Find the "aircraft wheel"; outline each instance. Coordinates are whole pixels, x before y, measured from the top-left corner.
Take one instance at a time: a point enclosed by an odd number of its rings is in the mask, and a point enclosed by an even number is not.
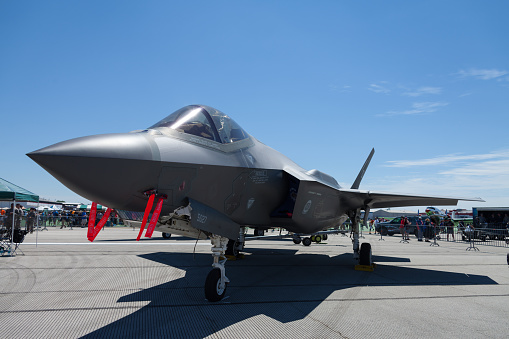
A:
[[[308,237],[304,238],[302,240],[303,245],[306,246],[310,246],[312,242],[312,240]]]
[[[322,239],[321,235],[316,235],[314,240],[316,243],[320,243],[322,240]]]
[[[325,234],[324,233],[323,238],[324,241],[328,240],[328,236],[329,235]]]
[[[163,232],[162,235],[163,238],[166,239],[170,239],[171,237],[171,233],[169,233]]]
[[[293,238],[294,245],[295,244],[300,244],[302,240],[300,237],[295,237],[297,238]]]
[[[362,243],[361,246],[359,254],[359,265],[371,266],[372,262],[371,247],[370,243]]]
[[[228,242],[226,251],[225,252],[226,255],[229,255],[237,257],[239,253],[238,248],[239,242],[234,240],[231,240],[231,238]]]
[[[214,268],[208,273],[205,283],[205,295],[207,299],[212,302],[216,302],[221,300],[224,297],[226,289],[226,283],[224,288],[221,290],[220,284],[221,276],[221,272],[219,268]]]

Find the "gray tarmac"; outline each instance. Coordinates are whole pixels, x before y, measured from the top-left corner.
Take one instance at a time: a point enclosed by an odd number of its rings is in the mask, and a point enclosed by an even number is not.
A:
[[[363,242],[371,242],[377,267],[374,272],[355,271],[350,238],[339,235],[330,236],[327,242],[306,247],[293,244],[291,239],[272,239],[254,240],[247,243],[245,259],[227,263],[227,275],[230,280],[225,300],[217,303],[206,302],[202,286],[211,265],[210,243],[176,236],[164,241],[158,232],[153,238],[135,242],[137,232],[129,228],[108,228],[101,232],[94,243],[87,242],[85,229],[51,229],[38,233],[36,246],[36,234],[28,235],[16,257],[0,257],[0,338],[148,338],[152,337],[193,338],[501,338],[509,337],[509,268],[506,258],[509,249],[478,245],[479,251],[466,251],[467,243],[439,241],[439,248],[412,238],[408,244],[400,243],[400,236],[384,237],[385,241],[379,241],[379,236],[364,234]]]

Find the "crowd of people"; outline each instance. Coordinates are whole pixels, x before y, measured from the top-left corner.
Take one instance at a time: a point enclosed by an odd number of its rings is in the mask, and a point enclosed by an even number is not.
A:
[[[35,208],[25,208],[20,204],[11,204],[10,209],[2,209],[0,213],[0,226],[11,230],[14,220],[14,229],[20,229],[23,227],[29,233],[33,233],[35,224],[42,227],[51,226],[63,228],[72,227],[87,227],[90,213],[88,211],[79,209],[63,210],[52,210],[44,209],[40,211]],[[122,220],[114,210],[112,212],[105,226],[112,226],[122,224]],[[103,216],[103,212],[99,209],[96,214],[96,224]],[[25,222],[23,226],[23,219]]]
[[[442,233],[446,233],[447,237],[447,241],[455,241],[454,235],[455,231],[455,222],[448,216],[442,219],[437,215],[427,215],[425,216],[418,216],[413,224],[409,219],[410,218],[404,216],[400,217],[401,220],[399,225],[399,229],[403,239],[405,240],[409,240],[409,226],[414,225],[417,231],[416,235],[419,241],[431,242],[429,241],[435,238],[436,234]],[[382,222],[386,221],[386,219],[376,217],[378,218],[370,219],[368,224],[369,230],[369,235],[373,231],[374,234],[382,232],[382,228],[378,226]],[[465,228],[463,221],[460,221],[458,225],[458,230],[464,230]]]

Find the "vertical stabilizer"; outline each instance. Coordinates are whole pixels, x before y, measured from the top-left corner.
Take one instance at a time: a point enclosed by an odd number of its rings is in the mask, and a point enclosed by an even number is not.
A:
[[[375,151],[374,148],[373,148],[370,153],[353,184],[352,183],[351,189],[358,189],[365,173],[368,166],[373,156]]]

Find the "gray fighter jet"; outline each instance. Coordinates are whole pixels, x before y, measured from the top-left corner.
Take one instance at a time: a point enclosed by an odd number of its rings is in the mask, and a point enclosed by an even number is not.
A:
[[[211,239],[214,263],[205,283],[205,295],[211,302],[223,299],[228,281],[225,272],[225,251],[236,253],[244,247],[245,226],[262,230],[273,227],[280,227],[297,234],[313,234],[342,224],[348,217],[353,222],[353,256],[363,265],[371,265],[371,247],[369,243],[359,244],[359,228],[361,210],[365,211],[364,225],[370,209],[405,206],[440,205],[456,205],[459,200],[482,201],[481,199],[468,199],[396,194],[359,190],[359,186],[374,151],[369,156],[351,188],[342,188],[334,178],[317,170],[305,170],[283,155],[252,137],[228,116],[214,108],[202,105],[191,105],[180,109],[148,128],[128,133],[87,136],[66,141],[32,152],[27,155],[66,186],[83,197],[118,210],[122,213],[144,211],[151,194],[164,198],[162,211],[158,220],[158,228],[164,231]]]

